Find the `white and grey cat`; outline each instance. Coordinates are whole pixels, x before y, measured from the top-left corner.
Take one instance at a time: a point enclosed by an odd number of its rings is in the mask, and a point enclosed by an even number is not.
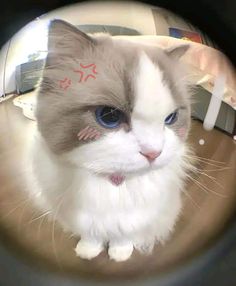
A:
[[[40,187],[44,208],[50,211],[64,228],[81,238],[75,250],[78,256],[87,259],[95,258],[107,245],[109,257],[117,261],[127,260],[131,255],[134,248],[144,252],[151,251],[155,243],[165,242],[173,230],[181,208],[181,192],[184,187],[184,180],[190,165],[185,157],[189,151],[186,140],[190,124],[190,100],[179,59],[188,50],[188,44],[166,50],[151,46],[131,43],[127,40],[115,39],[106,35],[87,36],[73,26],[61,20],[53,20],[49,25],[48,53],[41,83],[38,92],[36,115],[39,133],[34,144],[33,165],[35,179]]]

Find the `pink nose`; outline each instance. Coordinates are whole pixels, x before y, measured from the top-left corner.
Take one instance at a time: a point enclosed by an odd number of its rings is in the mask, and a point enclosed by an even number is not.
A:
[[[150,151],[146,152],[140,152],[140,154],[141,154],[147,158],[149,162],[151,162],[155,160],[156,158],[160,156],[161,152],[162,151]]]

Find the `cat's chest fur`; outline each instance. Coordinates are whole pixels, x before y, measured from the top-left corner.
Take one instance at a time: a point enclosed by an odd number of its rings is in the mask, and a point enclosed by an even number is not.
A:
[[[150,234],[150,239],[157,237],[164,240],[169,233],[168,224],[171,230],[174,223],[181,208],[180,191],[182,184],[181,174],[178,173],[178,161],[158,170],[147,172],[139,176],[128,176],[120,186],[113,185],[106,176],[93,174],[83,169],[79,169],[66,164],[62,161],[58,161],[50,155],[43,145],[36,146],[39,152],[34,152],[36,161],[35,168],[38,183],[41,187],[42,197],[48,204],[44,206],[49,209],[54,217],[61,222],[65,229],[68,229],[77,235],[84,235],[89,234],[95,237],[103,238],[104,242],[111,237],[130,236],[134,241],[144,237],[144,232]],[[147,241],[147,234],[144,239]]]

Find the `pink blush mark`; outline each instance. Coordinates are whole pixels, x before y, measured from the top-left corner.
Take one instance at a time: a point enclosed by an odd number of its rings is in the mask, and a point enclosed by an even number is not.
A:
[[[181,128],[177,131],[178,133],[178,135],[182,138],[184,138],[186,134],[186,128]]]
[[[117,186],[122,184],[125,179],[125,176],[118,174],[113,174],[109,176],[109,180],[113,183],[112,184]]]
[[[95,140],[99,139],[99,138],[101,134],[100,132],[95,129],[88,126],[83,129],[77,134],[78,140],[82,140],[84,141],[88,139],[92,140],[95,139]]]

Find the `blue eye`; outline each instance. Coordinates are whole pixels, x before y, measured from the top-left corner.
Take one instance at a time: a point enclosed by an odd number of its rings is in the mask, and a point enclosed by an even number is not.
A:
[[[95,111],[96,118],[98,123],[102,126],[106,128],[116,128],[122,123],[124,119],[124,115],[121,111],[116,108],[107,106],[100,106],[102,107],[98,107]]]
[[[166,125],[170,125],[175,123],[177,119],[177,114],[178,114],[176,110],[175,112],[174,112],[170,114],[166,117],[165,122]]]

